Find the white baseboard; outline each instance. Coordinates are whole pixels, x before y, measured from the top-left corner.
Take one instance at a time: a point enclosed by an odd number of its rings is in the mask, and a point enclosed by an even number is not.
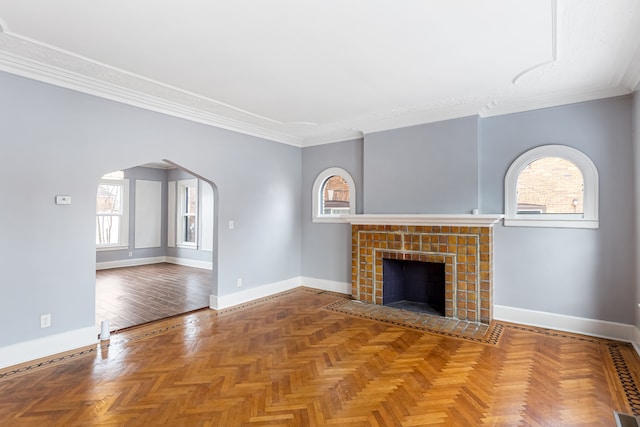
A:
[[[211,261],[206,261],[194,260],[183,258],[169,257],[165,257],[165,262],[174,264],[179,265],[198,268],[210,270],[214,269]]]
[[[4,368],[42,358],[84,347],[98,344],[98,332],[97,328],[94,324],[93,326],[62,333],[2,347],[0,347],[0,368]]]
[[[352,291],[352,284],[350,283],[334,281],[301,276],[301,282],[302,286],[304,286],[327,291],[340,293],[344,294],[351,295]]]
[[[211,295],[210,298],[210,308],[220,310],[248,302],[292,289],[301,286],[300,277],[296,277],[294,278],[274,283],[252,288],[226,295],[219,296]]]
[[[137,266],[152,264],[161,263],[165,262],[166,257],[162,256],[161,257],[137,258],[123,260],[100,262],[96,262],[96,270],[101,270],[106,269]]]
[[[557,314],[498,305],[494,305],[494,319],[521,324],[541,327],[563,331],[588,335],[597,337],[606,338],[633,343],[637,350],[638,337],[640,337],[640,331],[633,325]]]
[[[632,343],[637,353],[640,355],[640,328],[634,325],[633,329],[634,337]]]
[[[170,263],[179,265],[212,270],[212,261],[203,261],[172,257],[160,256],[161,257],[138,258],[114,261],[98,262],[96,264],[96,270],[137,266],[161,263]]]
[[[346,294],[351,294],[351,283],[347,283],[307,277],[298,277],[237,292],[232,294],[220,296],[210,295],[210,308],[215,309],[222,309],[252,301],[261,298],[267,297],[271,295],[293,289],[302,286],[328,291]]]

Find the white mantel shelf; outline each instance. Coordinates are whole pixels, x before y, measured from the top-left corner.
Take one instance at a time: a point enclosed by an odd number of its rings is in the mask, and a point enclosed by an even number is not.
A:
[[[421,225],[444,226],[462,226],[491,227],[503,218],[504,214],[361,214],[357,215],[343,215],[340,217],[350,224],[368,225]]]

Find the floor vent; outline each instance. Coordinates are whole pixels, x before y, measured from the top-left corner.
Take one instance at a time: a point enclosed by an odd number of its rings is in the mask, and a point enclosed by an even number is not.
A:
[[[638,417],[614,411],[614,415],[616,422],[616,427],[640,427],[640,418]]]

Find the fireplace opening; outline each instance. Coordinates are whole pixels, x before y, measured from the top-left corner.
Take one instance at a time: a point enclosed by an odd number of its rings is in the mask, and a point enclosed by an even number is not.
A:
[[[423,313],[445,316],[445,264],[441,263],[388,259],[383,259],[383,305]]]

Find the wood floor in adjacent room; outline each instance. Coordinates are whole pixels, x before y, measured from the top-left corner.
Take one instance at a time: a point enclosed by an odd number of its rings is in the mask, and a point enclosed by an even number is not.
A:
[[[110,330],[114,331],[177,315],[209,306],[209,297],[212,293],[213,285],[212,271],[204,269],[165,263],[100,270],[96,271],[96,322],[98,327],[103,320],[109,320]]]
[[[427,331],[409,327],[396,320],[346,314],[340,307],[349,303],[345,297],[302,287],[288,292],[218,312],[207,309],[122,331],[98,346],[57,358],[0,371],[0,425],[23,426],[434,426],[615,426],[613,410],[631,413],[640,410],[638,388],[640,362],[630,344],[499,322],[493,323],[486,337],[470,338],[442,330]]]

